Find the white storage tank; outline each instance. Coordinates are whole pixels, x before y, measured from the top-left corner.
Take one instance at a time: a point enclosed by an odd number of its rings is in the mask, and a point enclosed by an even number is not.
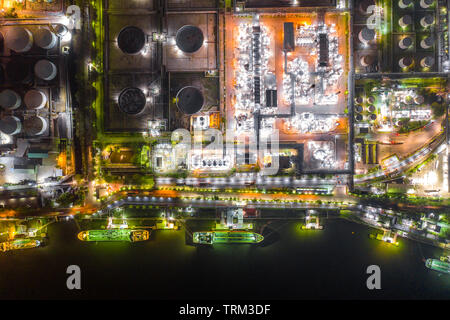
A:
[[[48,127],[48,123],[47,122],[43,117],[39,116],[34,116],[24,120],[24,129],[27,135],[31,136],[35,136],[42,135],[46,131]]]
[[[433,5],[434,1],[435,0],[420,0],[420,6],[424,9],[426,9]]]
[[[7,27],[4,33],[5,43],[6,47],[16,52],[21,53],[29,51],[32,47],[33,43],[33,37],[31,32],[26,28],[19,26],[12,27]]]
[[[20,133],[22,127],[20,119],[14,116],[6,116],[0,120],[0,131],[7,135],[15,135],[19,133]]]
[[[411,5],[413,1],[411,0],[399,0],[398,5],[401,9],[404,9],[410,6],[411,6]]]
[[[36,89],[32,89],[28,91],[27,92],[24,97],[24,102],[27,108],[30,109],[42,109],[46,104],[48,100],[46,95],[43,91]]]
[[[407,68],[411,67],[413,63],[413,59],[410,57],[404,57],[399,60],[399,66],[402,68]]]
[[[36,76],[43,80],[49,81],[54,79],[56,76],[57,72],[57,68],[54,63],[48,60],[42,59],[44,60],[40,60],[35,64],[34,71]]]
[[[55,34],[48,29],[46,28],[39,28],[35,33],[35,34],[34,38],[37,45],[42,48],[47,50],[51,49],[55,47],[57,43],[57,38]]]
[[[361,42],[366,43],[375,39],[375,35],[376,35],[375,31],[366,27],[359,32],[358,37]]]
[[[425,28],[429,27],[435,23],[435,19],[433,15],[429,14],[425,15],[420,21],[420,24]]]
[[[413,42],[412,38],[408,36],[403,38],[399,41],[399,47],[404,50],[410,48],[412,46]]]
[[[420,64],[423,68],[430,68],[434,65],[435,61],[433,57],[429,56],[425,56],[427,57],[422,58]]]
[[[6,89],[0,92],[0,106],[6,109],[10,110],[14,110],[20,107],[21,105],[21,98],[15,91],[8,89]]]
[[[401,27],[404,28],[405,28],[412,24],[413,21],[411,16],[409,15],[405,15],[401,17],[398,22]]]

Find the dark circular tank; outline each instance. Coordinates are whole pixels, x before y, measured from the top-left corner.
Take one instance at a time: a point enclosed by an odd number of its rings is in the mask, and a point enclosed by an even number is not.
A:
[[[375,106],[374,105],[370,105],[368,108],[369,112],[373,113],[375,110]]]
[[[145,33],[139,28],[132,26],[127,26],[121,30],[118,36],[117,42],[119,47],[124,53],[129,54],[136,54],[140,52],[144,48],[146,40]]]
[[[197,88],[190,86],[182,88],[177,95],[177,105],[180,110],[184,113],[189,115],[194,114],[198,112],[202,109],[204,102],[204,98],[202,92]]]
[[[186,53],[193,53],[199,50],[202,46],[204,41],[204,37],[203,33],[201,29],[195,26],[189,25],[185,25],[178,30],[176,36],[176,44],[178,48],[182,51]]]
[[[125,113],[130,115],[134,115],[138,114],[144,110],[146,103],[146,98],[143,92],[138,88],[130,87],[132,88],[127,88],[122,91],[119,96],[118,104],[121,111]]]
[[[361,114],[357,114],[355,117],[356,121],[359,122],[363,120],[363,116]]]
[[[363,107],[361,105],[357,105],[356,108],[356,112],[361,113],[363,111]]]
[[[375,120],[377,119],[377,115],[375,114],[371,114],[370,117],[370,119],[374,121]]]

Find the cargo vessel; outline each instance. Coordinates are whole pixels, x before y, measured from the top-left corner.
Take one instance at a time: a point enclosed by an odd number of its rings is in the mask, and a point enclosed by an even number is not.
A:
[[[23,249],[34,248],[40,246],[41,242],[39,240],[23,238],[24,239],[17,239],[0,243],[0,252],[6,252],[6,251]]]
[[[450,274],[450,263],[441,261],[436,259],[427,259],[425,264],[427,268],[443,273]]]
[[[193,242],[199,244],[229,243],[260,243],[264,238],[263,236],[257,233],[246,231],[207,231],[205,232],[194,232],[193,237]]]
[[[150,235],[149,231],[145,230],[120,229],[107,229],[105,230],[91,230],[83,231],[78,234],[78,239],[84,241],[124,241],[135,242],[148,240]]]

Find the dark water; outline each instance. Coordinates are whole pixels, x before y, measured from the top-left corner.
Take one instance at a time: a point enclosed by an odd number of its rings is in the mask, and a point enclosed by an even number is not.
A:
[[[437,273],[425,268],[422,259],[430,257],[439,258],[442,251],[437,248],[402,239],[398,248],[368,238],[369,228],[339,219],[325,221],[325,229],[321,231],[298,231],[299,222],[277,222],[270,225],[277,231],[267,236],[267,242],[260,245],[216,245],[212,248],[197,248],[186,244],[185,231],[153,231],[150,241],[139,243],[82,243],[76,237],[78,230],[74,222],[60,222],[49,227],[50,244],[46,247],[0,254],[0,299],[93,298],[206,299],[367,299],[450,299],[450,276]],[[82,291],[66,290],[66,267],[73,264],[79,265],[82,272]],[[380,265],[382,290],[369,291],[366,287],[366,267],[372,264]]]

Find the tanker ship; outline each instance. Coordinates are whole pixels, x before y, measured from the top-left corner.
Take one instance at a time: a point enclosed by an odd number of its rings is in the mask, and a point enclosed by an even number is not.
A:
[[[149,231],[145,230],[118,229],[107,229],[105,230],[91,230],[83,231],[78,234],[78,239],[84,241],[124,241],[135,242],[148,240],[150,235]]]
[[[205,232],[194,232],[193,237],[193,242],[199,244],[229,243],[260,243],[264,238],[263,236],[257,233],[246,231],[207,231]]]

